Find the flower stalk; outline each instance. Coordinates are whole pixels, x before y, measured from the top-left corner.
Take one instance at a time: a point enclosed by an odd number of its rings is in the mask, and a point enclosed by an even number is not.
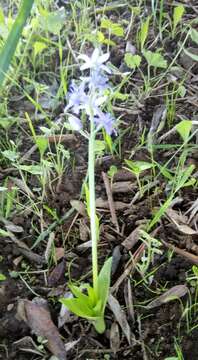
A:
[[[98,268],[97,245],[98,242],[97,235],[98,234],[96,220],[97,219],[96,215],[95,192],[95,131],[94,127],[93,116],[91,116],[90,119],[90,135],[89,139],[88,162],[88,167],[89,189],[89,197],[90,225],[92,245],[92,261],[93,283],[93,287],[97,297],[98,291]]]
[[[99,228],[99,221],[96,212],[95,189],[95,153],[96,155],[95,141],[96,135],[102,127],[110,136],[114,129],[115,120],[111,114],[104,112],[104,105],[107,99],[105,91],[110,89],[108,82],[108,78],[105,73],[110,73],[108,68],[104,63],[109,59],[109,54],[100,54],[99,49],[95,49],[90,59],[87,55],[78,56],[86,63],[80,67],[81,71],[89,69],[89,77],[80,77],[81,81],[79,85],[73,80],[68,95],[68,103],[65,109],[66,114],[70,111],[68,119],[70,125],[74,131],[78,131],[88,139],[88,188],[86,185],[87,206],[87,210],[90,220],[90,227],[92,246],[92,273],[93,281],[92,285],[88,284],[77,286],[71,282],[69,286],[74,297],[65,299],[65,298],[60,299],[61,303],[78,316],[85,318],[93,324],[98,333],[103,333],[105,330],[104,314],[110,287],[112,257],[106,259],[99,273],[98,270],[98,250]],[[89,124],[89,133],[83,131],[83,124],[81,116],[85,114]]]

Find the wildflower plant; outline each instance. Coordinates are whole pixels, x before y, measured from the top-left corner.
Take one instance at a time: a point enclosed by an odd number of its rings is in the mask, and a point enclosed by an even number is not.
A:
[[[95,196],[95,158],[96,148],[95,144],[96,134],[103,128],[109,136],[114,132],[115,120],[111,114],[104,111],[111,89],[109,82],[109,75],[111,72],[106,63],[109,57],[108,53],[102,54],[99,49],[95,49],[90,57],[81,54],[78,58],[84,62],[80,68],[81,72],[87,71],[89,75],[80,77],[79,81],[72,81],[68,94],[68,103],[64,111],[68,114],[68,120],[72,129],[79,132],[88,139],[88,186],[86,186],[87,209],[90,220],[90,228],[92,244],[92,265],[93,285],[88,284],[84,284],[77,286],[71,283],[69,286],[74,296],[73,298],[65,299],[59,299],[67,308],[78,316],[85,318],[91,322],[99,333],[103,333],[105,329],[104,314],[109,292],[110,284],[111,268],[112,258],[107,259],[103,265],[102,269],[98,272],[98,251],[97,246],[99,238],[99,220],[96,213]],[[88,120],[88,125],[89,131],[84,129],[85,123],[84,119]]]

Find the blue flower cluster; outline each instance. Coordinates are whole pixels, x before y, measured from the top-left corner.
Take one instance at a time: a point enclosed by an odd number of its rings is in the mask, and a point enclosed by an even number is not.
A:
[[[86,55],[80,55],[79,58],[85,62],[80,68],[81,72],[82,71],[89,69],[89,77],[81,77],[78,83],[73,80],[69,89],[68,95],[67,97],[68,103],[65,109],[65,112],[72,112],[68,118],[70,124],[73,130],[79,131],[82,130],[82,123],[80,117],[82,111],[84,111],[89,119],[92,117],[97,129],[104,127],[109,136],[113,131],[115,120],[110,113],[105,113],[101,108],[107,100],[107,96],[105,95],[105,91],[110,88],[108,81],[108,77],[109,76],[105,75],[110,73],[110,69],[104,63],[109,59],[109,54],[100,54],[99,49],[95,49],[91,57],[89,57]]]

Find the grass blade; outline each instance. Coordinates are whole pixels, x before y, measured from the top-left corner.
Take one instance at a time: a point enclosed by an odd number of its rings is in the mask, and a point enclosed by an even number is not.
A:
[[[34,1],[35,0],[23,0],[20,8],[18,14],[6,41],[0,54],[0,87],[2,86],[5,76],[10,64],[18,43],[24,27],[27,19],[31,11]]]

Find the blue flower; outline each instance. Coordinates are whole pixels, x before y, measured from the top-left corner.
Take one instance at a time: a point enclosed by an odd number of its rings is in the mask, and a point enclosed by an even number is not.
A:
[[[79,114],[80,109],[82,108],[82,104],[84,104],[88,101],[88,97],[85,92],[85,83],[83,80],[79,86],[78,87],[74,81],[72,81],[72,83],[70,86],[68,94],[68,104],[65,109],[65,112],[67,112],[67,110],[72,109],[72,110],[75,114]]]
[[[81,55],[77,58],[82,59],[85,63],[80,68],[81,71],[88,69],[96,70],[99,68],[104,71],[108,73],[111,73],[111,71],[107,66],[102,63],[105,63],[109,58],[109,53],[103,54],[100,55],[100,51],[97,47],[93,52],[90,58],[86,55]]]
[[[83,130],[82,129],[82,125],[81,120],[77,117],[73,115],[70,115],[68,118],[69,123],[72,129],[72,130],[77,131]]]
[[[88,82],[88,85],[90,89],[94,88],[100,91],[103,91],[110,87],[110,85],[108,83],[108,78],[104,73],[99,70],[101,69],[97,69],[97,70],[92,71],[90,77],[87,78]]]
[[[73,115],[70,114],[68,120],[73,130],[78,131],[82,130],[82,124],[80,118],[81,112],[84,111],[89,119],[93,118],[98,130],[103,127],[110,136],[114,130],[114,124],[115,120],[110,113],[104,113],[101,109],[104,104],[107,100],[107,95],[103,92],[111,87],[108,82],[108,77],[104,72],[110,73],[109,69],[104,63],[109,59],[109,54],[101,54],[99,49],[95,49],[92,54],[90,58],[86,55],[80,55],[79,58],[85,61],[85,64],[81,66],[81,70],[89,69],[89,76],[80,78],[80,83],[79,85],[73,80],[69,89],[67,99],[68,97],[68,104],[65,109],[65,112],[71,111]],[[78,114],[78,117],[74,116]]]
[[[110,135],[111,135],[114,130],[114,126],[115,120],[111,114],[109,113],[105,113],[101,111],[100,111],[96,114],[98,115],[94,117],[94,121],[96,125],[100,128],[100,127],[104,127],[106,132]]]

